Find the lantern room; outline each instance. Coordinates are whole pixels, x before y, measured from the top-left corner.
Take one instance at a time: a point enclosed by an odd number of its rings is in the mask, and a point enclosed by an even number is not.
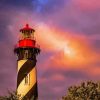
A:
[[[25,39],[34,38],[34,34],[35,30],[31,28],[30,28],[28,24],[26,24],[26,26],[24,28],[20,29],[21,35],[21,39]]]
[[[30,28],[28,24],[26,24],[26,26],[24,28],[20,29],[21,35],[20,33],[20,38],[18,42],[15,46],[14,52],[17,53],[19,61],[21,59],[36,59],[34,57],[35,55],[33,54],[38,54],[40,51],[40,47],[36,44],[36,40],[34,38],[34,34],[35,30],[31,28]]]
[[[36,40],[34,38],[34,34],[35,30],[31,28],[30,28],[28,24],[26,24],[26,26],[24,28],[20,29],[21,35],[20,33],[20,38],[16,46],[16,48],[23,48],[28,47],[35,48],[36,44],[35,46],[36,42]]]

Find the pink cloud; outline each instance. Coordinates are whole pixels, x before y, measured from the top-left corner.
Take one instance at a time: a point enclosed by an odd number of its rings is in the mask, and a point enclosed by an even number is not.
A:
[[[100,72],[100,64],[97,65],[97,62],[99,62],[100,56],[97,52],[93,51],[93,48],[89,45],[91,44],[92,45],[89,39],[90,38],[95,39],[93,38],[97,39],[98,35],[97,34],[95,38],[93,35],[89,37],[86,37],[84,34],[86,33],[82,32],[82,34],[83,35],[79,35],[81,32],[73,32],[75,31],[71,29],[71,31],[70,32],[66,30],[66,31],[59,28],[57,26],[58,23],[55,24],[57,25],[50,24],[51,18],[60,23],[60,25],[64,18],[65,20],[67,17],[67,22],[72,19],[76,21],[74,22],[77,23],[79,20],[79,26],[85,26],[87,23],[87,27],[91,25],[89,24],[80,18],[80,12],[77,12],[78,9],[74,8],[76,7],[74,6],[69,5],[69,8],[64,7],[64,9],[61,9],[58,13],[52,14],[48,17],[48,21],[47,23],[40,21],[38,21],[37,16],[31,12],[25,11],[18,11],[17,14],[13,15],[12,21],[11,22],[9,26],[7,27],[10,32],[7,36],[11,36],[10,37],[13,41],[15,43],[17,42],[19,33],[18,30],[23,27],[26,23],[29,23],[35,30],[36,28],[36,32],[35,34],[37,42],[40,46],[43,52],[44,51],[45,53],[52,52],[53,52],[53,55],[48,56],[50,57],[45,56],[45,60],[43,62],[43,57],[39,58],[41,62],[42,63],[38,62],[38,71],[39,77],[38,75],[39,83],[39,87],[40,97],[45,98],[46,98],[46,95],[50,100],[50,96],[55,97],[57,96],[56,93],[58,90],[60,95],[60,90],[64,92],[64,89],[72,84],[80,82],[80,80],[91,79],[97,78],[95,77],[98,76]],[[92,6],[94,10],[94,4],[93,6],[94,1],[92,0],[92,4],[85,0],[85,1],[74,0],[72,3],[76,4],[81,8],[81,7],[85,9],[88,7],[90,9]],[[5,61],[9,64],[9,67],[12,63],[12,58],[9,63],[9,61]],[[7,66],[3,61],[3,64],[1,63],[3,66]],[[74,24],[70,22],[69,22],[70,25]],[[10,56],[6,54],[8,52],[4,53],[9,57]],[[43,54],[42,51],[40,56]],[[74,27],[76,26],[76,24],[75,23]],[[3,48],[6,50],[6,47]],[[58,14],[59,12],[60,14],[60,15]],[[55,85],[58,84],[58,86]],[[9,15],[8,13],[7,16]]]
[[[86,10],[92,10],[100,8],[100,1],[98,0],[97,1],[93,0],[72,0],[72,3],[77,6],[78,6],[83,9]]]

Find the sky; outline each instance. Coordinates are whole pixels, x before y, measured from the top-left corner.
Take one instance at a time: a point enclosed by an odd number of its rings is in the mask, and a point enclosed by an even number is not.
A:
[[[0,53],[0,95],[4,95],[7,94],[8,90],[16,90],[17,65],[17,61],[16,56],[13,51],[14,47],[18,40],[20,34],[19,31],[23,26],[28,23],[31,27],[35,29],[35,35],[37,42],[40,46],[41,50],[41,54],[37,56],[38,63],[37,61],[38,83],[39,100],[57,100],[59,99],[67,93],[67,88],[72,85],[76,85],[81,83],[81,82],[89,80],[98,81],[100,80],[100,1],[98,0],[42,0],[0,0],[0,48],[1,46]]]

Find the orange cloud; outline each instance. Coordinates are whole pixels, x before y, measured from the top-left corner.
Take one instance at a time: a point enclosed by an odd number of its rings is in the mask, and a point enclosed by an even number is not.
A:
[[[71,68],[69,69],[78,68],[88,68],[86,67],[92,64],[90,63],[97,61],[99,59],[99,55],[95,53],[92,50],[89,46],[88,42],[89,41],[82,37],[77,37],[71,36],[71,33],[65,33],[58,31],[55,30],[51,27],[49,27],[44,24],[40,24],[38,28],[37,29],[37,40],[41,46],[42,50],[49,52],[55,52],[55,55],[51,56],[48,60],[48,65],[50,66],[54,66],[64,68]]]
[[[68,44],[68,40],[64,41],[64,39],[63,35],[61,36],[62,35],[58,33],[60,32],[55,31],[52,27],[48,27],[48,26],[42,23],[41,22],[37,28],[36,37],[39,44],[41,44],[43,50],[50,51],[58,51],[64,47],[64,46]]]
[[[37,42],[40,46],[41,50],[45,52],[54,52],[56,53],[45,60],[47,61],[44,61],[43,70],[46,70],[46,67],[48,70],[48,66],[51,67],[53,67],[61,69],[82,69],[87,71],[88,70],[95,75],[97,75],[96,72],[99,74],[99,68],[91,68],[93,61],[94,63],[100,59],[100,54],[98,54],[93,51],[88,43],[88,42],[87,38],[82,35],[82,36],[67,32],[63,32],[58,29],[53,28],[53,26],[49,26],[43,23],[33,22],[37,25],[35,26],[31,21],[33,19],[31,19],[27,22],[31,22],[30,24],[32,24],[29,26],[34,26],[32,27],[36,30],[35,35]],[[12,35],[14,35],[14,40],[18,35],[16,32],[17,35],[16,35],[12,34],[16,31],[17,32],[19,31],[17,30],[19,29],[15,29],[15,30],[13,28],[20,25],[20,24],[18,23],[16,24],[8,27],[11,31]],[[24,24],[26,24],[26,22],[21,22]],[[19,30],[22,27],[20,26]],[[15,20],[14,23],[16,22]]]

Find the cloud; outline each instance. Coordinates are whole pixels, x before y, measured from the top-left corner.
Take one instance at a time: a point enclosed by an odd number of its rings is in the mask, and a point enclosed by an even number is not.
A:
[[[70,85],[77,84],[78,84],[82,81],[87,80],[99,80],[100,72],[100,60],[99,62],[100,56],[100,48],[99,43],[100,37],[99,32],[100,34],[99,23],[100,19],[99,14],[99,0],[98,2],[94,4],[94,0],[90,1],[72,0],[48,0],[44,1],[34,0],[35,1],[30,0],[29,2],[25,2],[25,5],[23,5],[23,2],[14,0],[14,2],[11,0],[9,3],[4,0],[1,1],[2,6],[6,5],[7,6],[1,9],[0,17],[1,15],[0,20],[2,24],[0,24],[0,45],[2,49],[0,51],[0,63],[1,67],[0,74],[2,81],[0,81],[0,89],[2,90],[2,94],[6,94],[6,88],[10,88],[14,90],[15,90],[16,86],[16,59],[14,54],[13,56],[13,51],[14,43],[15,45],[18,40],[19,33],[20,34],[18,30],[23,27],[26,23],[28,23],[36,30],[35,35],[37,42],[37,44],[39,44],[41,49],[41,53],[38,57],[37,68],[38,71],[39,97],[42,100],[53,100],[61,98],[61,96],[65,94],[67,89]],[[7,10],[8,12],[5,11]]]
[[[1,88],[0,94],[3,95],[6,93],[7,93],[8,90],[15,90],[16,82],[16,74],[17,76],[16,71],[16,65],[15,67],[16,63],[15,60],[12,53],[13,53],[13,49],[11,45],[9,44],[3,43],[5,42],[0,42],[0,45],[2,49],[0,51],[0,80],[1,78],[0,85],[0,90]]]
[[[84,1],[78,0],[72,0],[72,2],[76,5],[80,6],[82,9],[89,10],[93,10],[98,9],[100,5],[100,1],[98,0],[95,2],[95,0],[90,0],[92,1],[87,0],[89,1],[85,0]]]
[[[94,79],[100,74],[96,74],[96,68],[95,71],[94,71],[94,67],[96,63],[97,60],[98,62],[98,58],[97,54],[95,54],[88,43],[88,40],[85,40],[87,39],[80,36],[78,37],[73,36],[72,38],[72,33],[70,33],[70,36],[68,31],[66,35],[66,32],[60,31],[56,28],[51,28],[53,27],[44,23],[38,23],[38,20],[36,26],[35,25],[36,30],[35,37],[36,35],[37,42],[41,47],[42,50],[39,59],[37,66],[38,70],[39,89],[39,93],[40,93],[39,97],[45,100],[46,98],[51,99],[50,97],[52,96],[52,100],[56,99],[54,98],[59,98],[64,94],[65,88],[73,84],[79,83],[80,81],[90,79]],[[13,22],[11,26],[13,27],[11,33],[11,34],[14,33],[15,29],[17,31],[16,27],[14,30],[13,28],[18,26],[19,24],[20,23],[14,24],[16,21],[17,20],[13,20]],[[17,34],[17,33],[13,35],[14,38],[14,40]],[[94,65],[91,70],[91,65],[93,64],[94,61]],[[87,69],[90,70],[91,73],[88,73]],[[23,17],[20,15],[18,15],[19,18]],[[49,85],[50,81],[52,83]],[[48,94],[46,91],[49,91]],[[62,91],[62,94],[59,92]],[[92,76],[93,71],[94,73]],[[44,85],[47,84],[46,86]],[[23,23],[25,23],[24,21]],[[44,91],[42,91],[43,89]],[[99,70],[99,67],[98,68]],[[53,91],[55,92],[52,92]]]
[[[1,0],[0,3],[2,9],[11,9],[16,10],[14,9],[18,9],[22,10],[20,9],[27,10],[31,10],[33,8],[32,1],[33,0],[27,0],[29,1],[23,0],[24,1],[17,0],[13,1],[13,0],[6,1],[8,0]]]
[[[41,17],[45,15],[46,15],[47,18],[48,14],[49,14],[53,15],[51,14],[56,13],[59,9],[60,11],[60,8],[64,6],[65,0],[62,0],[63,1],[59,0],[33,0],[32,3],[34,8],[34,12],[35,12],[39,15],[41,15]],[[68,0],[66,0],[66,1],[70,1]]]
[[[44,14],[40,16],[40,19],[46,23],[51,24],[51,26],[60,27],[58,28],[64,31],[70,31],[77,35],[77,34],[80,35],[86,35],[87,38],[87,36],[89,37],[93,37],[91,36],[96,35],[98,34],[99,36],[100,31],[99,26],[100,26],[99,22],[100,20],[99,7],[99,3],[100,5],[99,1],[94,4],[94,3],[96,1],[92,0],[90,4],[90,1],[83,0],[85,1],[75,0],[73,0],[68,3],[67,3],[68,1],[66,0],[65,5],[59,9],[59,8],[58,6],[59,13],[58,11],[50,13],[48,13],[44,18]],[[46,9],[45,13],[49,12]],[[91,9],[86,8],[86,6],[90,8]],[[82,9],[87,9],[85,10]],[[82,5],[83,3],[83,7]],[[94,6],[95,5],[97,6]]]

